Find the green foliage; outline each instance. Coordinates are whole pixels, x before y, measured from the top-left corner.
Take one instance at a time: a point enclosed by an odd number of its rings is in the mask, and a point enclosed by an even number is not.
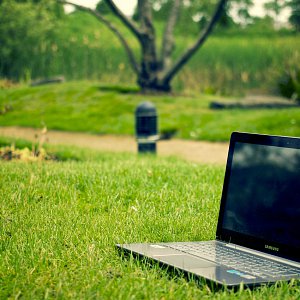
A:
[[[257,89],[270,90],[274,89],[278,74],[282,72],[284,63],[291,54],[300,48],[300,43],[297,36],[277,36],[266,30],[268,36],[257,36],[257,27],[247,31],[243,30],[238,33],[234,30],[231,37],[230,33],[220,32],[218,36],[211,37],[203,47],[178,75],[173,84],[175,90],[194,90],[199,91],[212,90],[224,94],[238,94],[253,88]],[[135,77],[126,59],[126,55],[115,37],[92,16],[79,12],[67,16],[58,26],[53,44],[45,43],[45,51],[40,55],[30,55],[30,60],[17,60],[9,62],[11,70],[17,61],[21,68],[29,73],[28,77],[36,78],[61,74],[67,78],[75,80],[84,79],[99,80],[116,84],[122,83],[131,85],[135,83]],[[179,35],[177,39],[176,57],[182,53],[188,44],[193,43],[195,36],[187,34],[193,30],[189,25],[184,28],[185,35]],[[139,50],[131,35],[125,31],[124,33],[129,42],[133,47],[137,55]],[[163,26],[159,23],[157,29],[158,34],[162,31]],[[19,70],[16,64],[16,72]]]
[[[186,2],[185,8],[181,10],[180,19],[181,25],[179,22],[179,27],[182,26],[186,27],[186,24],[189,24],[191,27],[193,22],[197,24],[198,33],[199,31],[205,27],[210,20],[212,15],[213,14],[217,4],[220,1],[214,0],[205,0],[207,1],[193,0],[195,1]]]
[[[48,129],[88,132],[99,134],[117,134],[134,135],[134,111],[140,102],[146,100],[152,101],[157,106],[159,117],[159,127],[161,132],[172,130],[177,131],[176,138],[217,141],[228,141],[232,131],[244,131],[283,135],[300,136],[300,108],[270,109],[256,109],[211,110],[209,106],[210,102],[217,99],[225,101],[234,99],[225,99],[215,96],[206,96],[198,94],[194,96],[177,96],[173,95],[159,96],[137,94],[133,88],[134,94],[120,94],[116,92],[116,85],[110,91],[107,85],[101,86],[97,84],[82,82],[73,82],[48,86],[12,88],[0,91],[0,106],[10,105],[12,109],[4,115],[0,115],[0,123],[4,126],[10,126],[15,125],[39,128],[46,123]],[[131,89],[119,88],[126,92]]]
[[[5,77],[17,80],[29,80],[41,73],[45,75],[49,74],[49,63],[52,58],[51,52],[55,51],[54,37],[55,27],[57,24],[57,15],[61,8],[54,4],[48,1],[40,1],[36,4],[27,1],[23,3],[19,3],[9,0],[5,0],[1,3],[0,10],[0,74]]]
[[[255,34],[250,38],[239,37],[211,38],[195,56],[185,68],[181,74],[178,74],[178,80],[185,82],[186,86],[194,90],[198,87],[202,92],[207,89],[214,90],[221,94],[230,95],[244,92],[252,89],[256,89],[272,91],[276,85],[276,81],[279,75],[284,69],[285,64],[297,51],[300,46],[300,40],[296,37],[257,37]]]
[[[296,70],[288,72],[287,72],[279,79],[278,86],[280,94],[285,97],[299,101],[300,101],[300,69]]]
[[[96,7],[96,10],[101,13],[101,14],[106,15],[111,13],[111,11],[108,5],[107,5],[105,0],[100,0],[102,1],[99,1]]]
[[[250,14],[249,9],[254,5],[253,0],[232,0],[228,2],[232,8],[233,5],[237,11],[237,14],[240,20],[238,21],[244,26],[248,24],[251,23],[252,17]]]
[[[289,0],[286,5],[290,7],[291,9],[291,15],[289,18],[290,23],[291,23],[299,33],[300,29],[300,0]]]
[[[265,1],[264,7],[274,18],[278,17],[278,16],[281,12],[285,5],[285,0],[270,0],[266,2]]]
[[[274,19],[271,17],[267,15],[265,17],[261,18],[255,17],[253,18],[253,22],[247,26],[247,33],[249,33],[253,32],[254,34],[269,35],[274,35]]]
[[[45,3],[35,4],[29,2],[17,4],[7,0],[2,3],[0,13],[0,76],[12,79],[28,81],[32,79],[63,75],[70,80],[90,79],[117,84],[122,83],[131,85],[135,84],[135,75],[132,71],[126,59],[126,55],[119,42],[107,28],[90,15],[82,12],[75,12],[60,19],[45,9]],[[299,37],[284,33],[273,32],[271,19],[259,20],[243,29],[232,23],[226,31],[221,25],[203,47],[178,75],[173,83],[174,90],[212,91],[218,94],[237,95],[253,89],[266,91],[271,91],[275,88],[278,76],[283,73],[285,61],[300,48]],[[190,20],[186,22],[182,22],[178,29],[178,33],[175,59],[194,41],[200,25]],[[138,57],[139,47],[130,33],[117,23]],[[164,22],[157,22],[156,31],[158,35],[162,34],[164,27]],[[43,20],[38,19],[39,8],[42,12]],[[9,23],[12,28],[12,35],[9,30]]]
[[[195,34],[199,34],[200,31],[207,25],[211,18],[219,1],[217,0],[193,0],[189,1],[183,1],[181,8],[180,13],[179,21],[177,25],[177,31],[182,34],[186,34],[186,29],[187,23],[190,28],[188,32]],[[225,10],[219,22],[218,27],[227,28],[236,25],[231,16],[230,17],[230,12],[234,6],[238,13],[244,16],[249,9],[253,4],[253,0],[231,0],[226,3]],[[172,5],[172,1],[164,0],[153,0],[154,13],[154,17],[156,20],[165,22],[169,15]],[[247,22],[252,17],[247,13]]]
[[[297,51],[294,55],[289,58],[289,59],[285,64],[283,72],[280,75],[278,81],[278,87],[279,93],[283,96],[297,101],[300,102],[300,71],[299,58],[299,54]]]
[[[207,25],[211,18],[214,12],[218,2],[217,0],[207,0],[203,1],[195,0],[190,1],[183,1],[179,15],[179,19],[176,28],[177,33],[187,35],[186,27],[189,26],[189,34],[198,35],[201,30]],[[154,0],[153,3],[153,11],[154,19],[159,22],[164,22],[168,19],[172,5],[173,5],[172,1],[160,0]],[[227,7],[220,21],[220,27],[226,28],[233,25],[233,21],[229,14],[230,2],[225,6]]]

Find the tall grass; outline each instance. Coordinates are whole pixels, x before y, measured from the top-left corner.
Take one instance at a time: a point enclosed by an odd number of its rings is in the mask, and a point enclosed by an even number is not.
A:
[[[274,92],[278,78],[290,64],[299,64],[297,57],[300,47],[300,40],[298,35],[279,36],[273,35],[269,37],[252,35],[226,36],[216,35],[210,37],[203,47],[184,68],[178,75],[173,83],[176,90],[190,89],[210,93],[235,94],[244,93],[249,90],[257,89],[261,91]],[[124,50],[115,36],[103,25],[91,16],[85,13],[78,12],[67,16],[58,29],[56,37],[50,46],[48,45],[32,58],[28,67],[28,73],[34,78],[63,74],[69,80],[88,79],[106,81],[112,83],[136,84],[136,77],[130,67]],[[192,43],[196,38],[187,30],[185,36],[180,35],[177,39],[176,57],[183,52],[186,46]],[[137,56],[139,56],[139,47],[137,43],[127,30],[122,29],[125,35]]]
[[[298,58],[300,44],[300,40],[295,37],[259,37],[243,37],[211,37],[199,52],[195,56],[179,76],[178,81],[187,82],[188,86],[195,90],[199,90],[213,93],[218,92],[229,95],[233,92],[253,90],[257,89],[262,91],[275,92],[278,78],[292,65],[299,65]],[[182,38],[180,45],[184,44]]]

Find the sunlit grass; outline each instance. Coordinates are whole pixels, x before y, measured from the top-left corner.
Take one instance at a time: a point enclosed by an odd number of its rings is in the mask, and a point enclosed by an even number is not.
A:
[[[0,107],[10,106],[10,110],[0,116],[0,125],[5,126],[14,125],[41,128],[46,126],[50,129],[73,131],[90,132],[98,134],[117,134],[134,135],[134,113],[137,105],[144,100],[152,101],[157,107],[160,131],[177,131],[177,138],[217,141],[228,141],[232,131],[243,131],[282,135],[300,136],[300,115],[298,107],[279,109],[235,109],[213,110],[209,108],[210,102],[217,99],[226,100],[219,97],[207,96],[199,94],[193,96],[169,95],[154,96],[131,93],[122,94],[109,89],[106,84],[101,90],[101,84],[90,82],[81,81],[37,87],[20,87],[0,90]],[[130,86],[129,90],[134,90]]]
[[[0,212],[0,299],[10,298],[85,299],[90,298],[113,299],[200,299],[298,299],[300,295],[299,285],[294,282],[259,288],[253,291],[245,290],[231,291],[225,290],[212,290],[209,285],[189,281],[180,276],[174,276],[157,267],[131,259],[122,259],[115,249],[115,243],[133,242],[203,240],[214,238],[224,171],[224,167],[215,167],[193,164],[175,159],[165,159],[148,156],[142,157],[126,154],[106,154],[80,150],[81,154],[85,152],[80,161],[27,163],[21,162],[0,162],[0,187],[1,191]]]

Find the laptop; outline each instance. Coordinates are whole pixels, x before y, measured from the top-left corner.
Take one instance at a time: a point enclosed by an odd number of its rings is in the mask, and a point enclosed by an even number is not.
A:
[[[181,271],[196,278],[202,278],[217,284],[232,287],[240,286],[241,283],[250,287],[278,281],[289,281],[293,279],[300,279],[300,138],[264,135],[235,132],[231,135],[227,161],[215,240],[210,241],[188,242],[118,244],[118,248],[122,253],[131,254],[135,257],[146,258],[163,266]]]

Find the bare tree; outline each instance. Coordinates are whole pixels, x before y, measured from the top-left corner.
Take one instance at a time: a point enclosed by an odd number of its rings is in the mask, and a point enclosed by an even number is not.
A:
[[[203,44],[211,33],[215,25],[222,14],[227,0],[219,0],[214,12],[210,21],[198,37],[192,46],[188,47],[175,61],[172,61],[172,56],[175,48],[174,31],[178,18],[182,2],[182,0],[174,0],[167,20],[163,37],[161,50],[159,54],[156,45],[156,35],[153,23],[152,9],[151,0],[138,0],[137,8],[139,19],[137,23],[125,15],[115,4],[112,0],[104,0],[115,16],[120,19],[123,25],[127,27],[139,42],[141,50],[140,62],[135,56],[128,42],[115,25],[103,15],[97,11],[68,1],[60,0],[56,0],[63,4],[68,4],[73,6],[80,10],[85,11],[93,15],[104,24],[117,36],[124,48],[128,56],[130,64],[137,77],[137,84],[141,87],[142,91],[147,92],[158,91],[167,92],[171,90],[171,82],[174,77],[190,59],[193,55]]]

